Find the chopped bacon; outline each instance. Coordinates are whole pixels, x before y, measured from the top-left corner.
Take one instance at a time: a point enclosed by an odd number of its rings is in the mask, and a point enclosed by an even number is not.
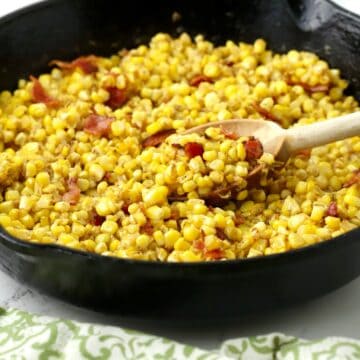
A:
[[[235,183],[224,187],[219,187],[214,190],[204,199],[208,207],[223,207],[228,204],[228,202],[234,199],[235,199],[236,195],[240,190],[239,188],[239,184]]]
[[[121,107],[127,100],[126,94],[125,90],[121,89],[119,89],[116,87],[107,87],[106,89],[109,93],[109,98],[105,103],[105,105],[109,106],[112,110],[115,110]]]
[[[245,218],[240,214],[236,214],[234,218],[234,222],[235,226],[237,226],[241,225],[245,223]]]
[[[216,229],[216,235],[219,239],[224,240],[228,239],[227,238],[227,237],[223,229],[217,228]]]
[[[296,152],[296,155],[306,158],[309,158],[311,155],[311,149],[302,149],[304,150],[300,150]]]
[[[97,63],[98,59],[97,57],[93,55],[88,55],[90,56],[82,56],[70,62],[61,61],[59,60],[55,60],[51,61],[49,65],[54,65],[62,69],[67,70],[73,70],[77,68],[79,68],[86,74],[90,74],[98,71],[98,68]]]
[[[83,128],[85,132],[89,133],[96,136],[105,136],[109,135],[111,127],[111,123],[113,120],[113,118],[105,116],[103,116],[95,114],[91,114],[85,119]]]
[[[222,133],[225,137],[233,140],[236,140],[240,137],[234,132],[232,132],[227,129],[223,127],[220,128]]]
[[[105,217],[101,216],[94,210],[93,210],[90,215],[90,221],[92,225],[97,226],[101,226],[104,221],[105,221]]]
[[[61,103],[57,100],[48,95],[38,79],[33,76],[30,76],[31,81],[33,82],[32,95],[33,101],[37,103],[44,103],[47,107],[54,108],[58,107]]]
[[[198,239],[200,240],[195,240],[193,244],[193,247],[198,250],[203,251],[205,247],[205,244],[203,239]]]
[[[195,87],[199,86],[202,82],[206,82],[213,83],[213,79],[204,75],[196,75],[191,79],[190,79],[189,83],[191,86],[195,86]]]
[[[63,200],[73,205],[77,204],[80,198],[80,189],[78,186],[77,182],[77,178],[69,178],[67,183],[68,185],[68,190],[67,192],[63,194]]]
[[[260,183],[262,175],[262,171],[264,168],[264,164],[260,164],[251,171],[248,175],[246,179],[247,181],[247,189],[249,189],[258,188],[260,185]]]
[[[338,214],[337,203],[335,202],[331,202],[328,207],[327,211],[327,215],[330,216],[336,217],[340,214]]]
[[[231,197],[223,198],[216,194],[212,194],[214,193],[210,194],[204,199],[206,204],[209,206],[216,207],[223,207],[227,205],[231,199]]]
[[[212,260],[218,260],[224,257],[224,254],[222,250],[220,249],[216,249],[212,250],[205,250],[205,254],[204,254],[206,258],[208,258]]]
[[[254,102],[253,105],[254,109],[262,116],[266,119],[273,121],[280,124],[282,123],[280,119],[276,116],[258,104],[259,103]]]
[[[129,215],[129,207],[131,203],[129,202],[131,201],[126,200],[128,201],[125,201],[121,208],[123,212],[127,215]]]
[[[304,90],[311,93],[322,92],[328,92],[330,88],[330,84],[319,84],[312,86],[304,82],[299,81],[301,82],[292,81],[288,76],[286,79],[286,83],[291,86],[299,85],[299,86],[303,87]]]
[[[186,154],[189,158],[193,158],[197,156],[202,156],[204,151],[203,145],[195,142],[190,142],[186,144],[185,143],[184,149]]]
[[[261,143],[258,139],[253,138],[249,138],[245,143],[246,156],[246,160],[248,161],[255,160],[259,159],[263,154],[263,147]]]
[[[108,171],[106,171],[104,177],[105,180],[107,181],[111,181],[112,173]]]
[[[173,147],[177,149],[182,149],[183,148],[180,144],[176,143],[173,143],[172,146]]]
[[[320,84],[313,86],[311,86],[307,84],[301,83],[301,86],[307,91],[312,93],[319,92],[328,92],[329,90],[329,85],[327,84]]]
[[[360,183],[360,169],[353,171],[353,176],[347,181],[343,184],[343,188],[346,188],[351,186],[357,183]]]
[[[167,130],[162,130],[150,136],[143,141],[142,144],[143,147],[151,147],[151,146],[155,147],[159,145],[164,142],[166,138],[176,132],[175,131],[174,129],[169,129]]]
[[[154,228],[151,223],[152,222],[148,221],[142,226],[141,226],[140,230],[141,232],[146,234],[148,235],[152,235],[154,232]]]

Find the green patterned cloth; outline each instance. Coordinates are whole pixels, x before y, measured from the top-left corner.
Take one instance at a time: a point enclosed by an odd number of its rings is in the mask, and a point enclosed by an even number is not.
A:
[[[120,328],[76,322],[32,314],[17,309],[1,310],[0,315],[0,360],[28,360],[37,359],[41,360],[70,359],[79,360],[83,359],[100,360],[115,359],[178,360],[186,359],[199,360],[228,360],[232,359],[247,360],[305,360],[309,359],[326,360],[345,360],[360,359],[360,341],[352,339],[334,337],[313,341],[304,340],[278,333],[262,336],[229,340],[223,343],[218,350],[208,351],[179,343],[166,339]]]

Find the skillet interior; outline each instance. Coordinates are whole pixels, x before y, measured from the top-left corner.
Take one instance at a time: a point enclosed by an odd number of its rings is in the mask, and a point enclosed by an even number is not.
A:
[[[48,293],[73,303],[101,310],[117,312],[125,315],[174,318],[234,316],[249,311],[283,306],[313,298],[345,284],[360,274],[360,263],[356,260],[360,253],[359,228],[334,240],[284,254],[241,261],[193,264],[164,264],[110,259],[49,246],[35,245],[16,240],[3,232],[0,233],[0,262],[3,269],[16,278]],[[343,76],[351,80],[353,93],[360,95],[360,78],[357,73],[357,60],[360,54],[360,19],[324,0],[315,2],[290,0],[290,7],[286,2],[261,0],[191,1],[184,0],[170,1],[162,0],[130,2],[77,0],[73,1],[55,0],[33,6],[0,20],[0,53],[1,89],[15,88],[17,79],[49,70],[45,65],[53,58],[71,59],[78,55],[89,53],[108,55],[122,48],[148,42],[152,35],[160,31],[176,35],[185,30],[191,34],[203,33],[209,39],[219,44],[227,39],[251,41],[264,36],[273,50],[282,52],[293,48],[313,51],[343,71]],[[182,21],[173,24],[170,17],[174,10],[182,15]]]

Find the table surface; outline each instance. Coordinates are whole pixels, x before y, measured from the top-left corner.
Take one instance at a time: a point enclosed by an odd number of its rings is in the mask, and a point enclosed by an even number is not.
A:
[[[210,322],[206,324],[193,322],[190,325],[138,319],[125,319],[118,316],[101,314],[76,307],[46,296],[30,289],[25,285],[19,284],[0,271],[0,307],[14,307],[51,316],[67,318],[85,322],[94,322],[125,327],[158,335],[208,349],[214,349],[224,340],[237,337],[256,335],[272,332],[283,332],[290,335],[312,339],[328,336],[343,336],[360,338],[360,312],[358,306],[360,299],[360,278],[340,289],[319,299],[291,308],[278,310],[271,313],[250,315],[224,322]],[[8,2],[0,1],[0,14],[4,14],[22,6],[35,2],[34,0],[13,0]],[[332,0],[356,12],[360,13],[360,0]]]

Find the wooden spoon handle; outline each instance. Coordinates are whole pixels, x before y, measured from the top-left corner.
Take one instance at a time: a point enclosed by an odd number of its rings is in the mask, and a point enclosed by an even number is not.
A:
[[[356,112],[350,114],[304,126],[301,126],[289,129],[285,131],[285,138],[286,148],[289,153],[294,153],[300,150],[311,148],[347,138],[360,135],[360,112]]]

